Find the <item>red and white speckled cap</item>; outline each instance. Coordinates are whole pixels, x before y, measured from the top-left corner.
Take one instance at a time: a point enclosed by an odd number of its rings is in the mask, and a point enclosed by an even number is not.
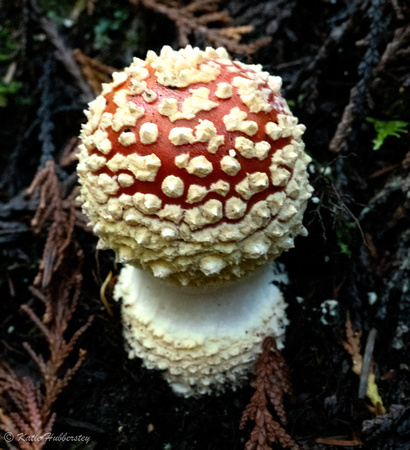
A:
[[[177,52],[166,46],[158,55],[149,50],[145,60],[137,59],[121,73],[113,73],[113,83],[103,85],[103,93],[89,104],[88,121],[82,128],[78,170],[81,187],[80,202],[99,239],[99,248],[113,248],[118,260],[150,271],[157,277],[169,279],[184,285],[215,283],[239,277],[292,247],[294,236],[305,233],[302,223],[303,214],[312,189],[308,182],[306,167],[310,160],[304,151],[302,136],[305,129],[292,114],[280,93],[281,79],[264,72],[259,65],[249,65],[230,59],[225,49],[208,48],[203,51],[189,46]]]

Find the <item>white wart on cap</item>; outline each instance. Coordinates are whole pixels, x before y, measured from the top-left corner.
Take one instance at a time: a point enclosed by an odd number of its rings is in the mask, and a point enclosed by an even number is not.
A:
[[[104,85],[103,93],[90,104],[87,123],[82,128],[78,171],[81,187],[80,201],[99,239],[100,248],[113,248],[119,261],[149,270],[154,276],[172,280],[184,285],[198,285],[223,281],[241,276],[292,247],[294,236],[304,232],[302,218],[311,190],[306,171],[310,158],[306,155],[301,137],[305,129],[291,113],[280,92],[281,79],[261,70],[261,66],[232,61],[225,50],[208,48],[204,51],[189,47],[177,51],[165,46],[159,55],[149,51],[145,60],[137,59],[123,72],[114,74],[112,83]]]

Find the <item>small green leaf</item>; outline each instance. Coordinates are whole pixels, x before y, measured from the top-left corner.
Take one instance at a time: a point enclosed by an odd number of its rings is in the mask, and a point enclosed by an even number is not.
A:
[[[350,222],[340,222],[336,228],[336,241],[339,248],[340,254],[346,255],[349,258],[351,258],[353,253],[351,249],[353,237],[352,236],[352,232],[357,226],[356,222]]]
[[[8,83],[6,83],[2,80],[0,80],[0,108],[5,107],[8,105],[8,100],[7,96],[14,94],[18,92],[22,85],[22,83],[18,81],[12,81]]]
[[[390,136],[396,137],[400,138],[400,133],[408,133],[408,128],[409,124],[408,122],[396,120],[392,121],[385,121],[372,118],[368,117],[366,120],[370,123],[372,123],[376,132],[376,137],[373,141],[373,150],[378,150],[383,144],[386,138]]]
[[[0,92],[0,108],[5,107],[6,107],[8,103],[7,100],[7,98],[4,94],[3,96]]]

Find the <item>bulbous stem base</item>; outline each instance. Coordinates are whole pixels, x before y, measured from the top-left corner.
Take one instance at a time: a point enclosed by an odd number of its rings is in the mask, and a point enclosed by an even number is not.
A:
[[[286,327],[288,322],[285,312],[286,304],[281,293],[273,281],[275,277],[272,264],[268,264],[248,277],[228,285],[188,288],[165,284],[151,275],[132,266],[125,266],[121,271],[114,293],[115,300],[122,299],[122,315],[124,327],[124,334],[127,344],[130,358],[140,357],[147,368],[163,370],[163,375],[175,392],[186,397],[214,392],[221,392],[227,387],[235,388],[243,383],[248,377],[261,350],[261,345],[265,337],[274,336],[279,348],[283,347]]]

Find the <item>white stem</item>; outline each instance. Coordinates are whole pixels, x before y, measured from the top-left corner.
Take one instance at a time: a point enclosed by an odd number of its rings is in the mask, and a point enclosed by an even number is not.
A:
[[[146,367],[165,370],[164,376],[176,392],[186,396],[223,390],[225,384],[234,387],[245,380],[261,350],[261,343],[266,336],[275,336],[278,346],[282,348],[287,322],[285,311],[286,305],[278,288],[272,283],[274,276],[272,265],[267,265],[246,278],[228,285],[193,288],[180,287],[163,283],[149,274],[131,266],[127,266],[122,269],[114,294],[116,299],[123,298],[122,311],[124,326],[124,334],[129,347],[129,356],[142,358]]]

